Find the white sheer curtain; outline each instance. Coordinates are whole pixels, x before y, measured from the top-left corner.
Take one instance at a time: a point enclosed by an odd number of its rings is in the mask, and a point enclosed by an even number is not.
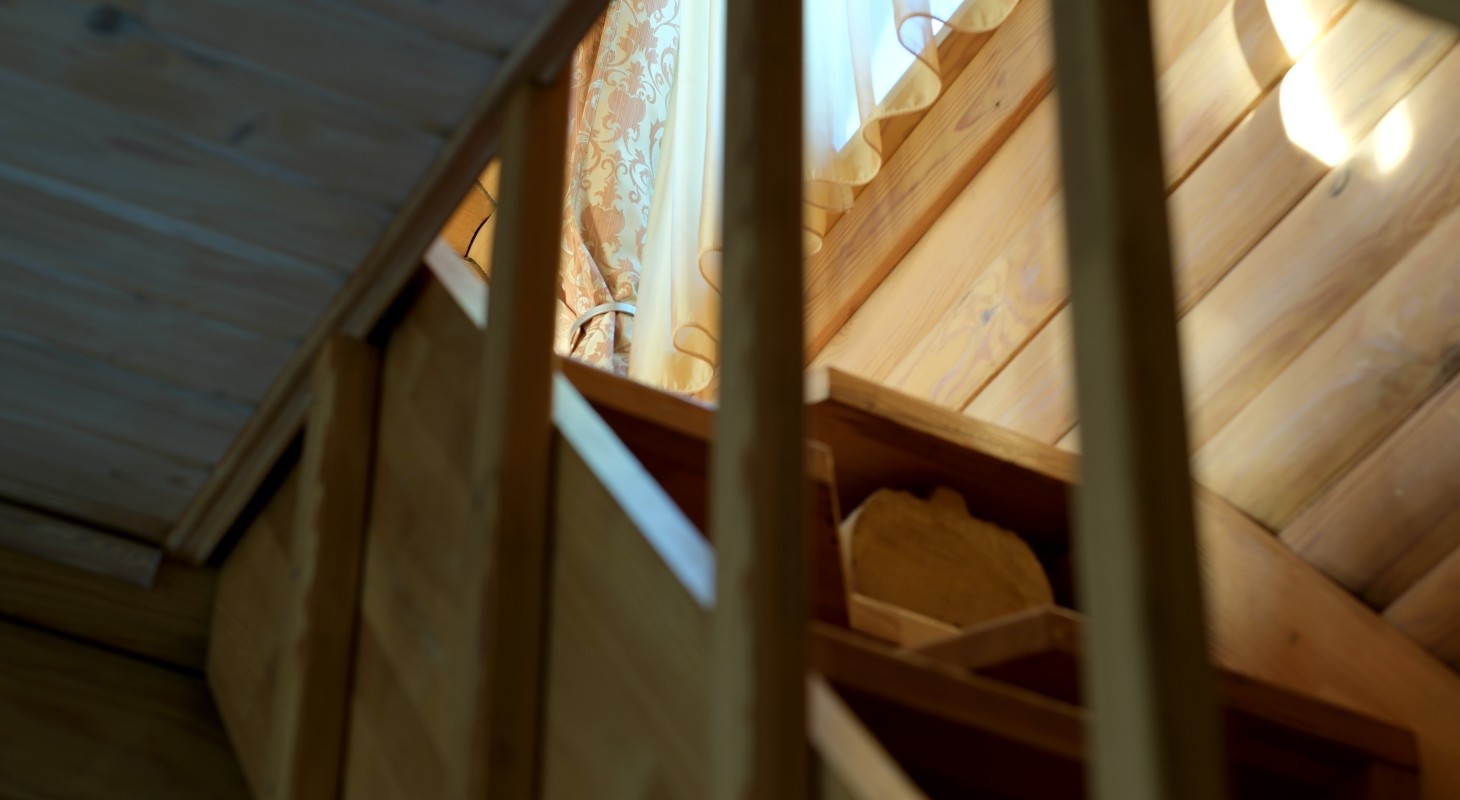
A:
[[[713,397],[718,356],[720,261],[720,205],[722,168],[723,42],[725,0],[698,0],[680,5],[678,59],[655,176],[639,278],[638,305],[628,374],[637,379],[676,392]],[[805,108],[805,151],[808,251],[819,247],[825,215],[851,206],[855,188],[871,180],[882,166],[880,119],[927,108],[941,92],[936,33],[945,24],[967,31],[988,30],[1000,24],[1018,0],[806,0]]]

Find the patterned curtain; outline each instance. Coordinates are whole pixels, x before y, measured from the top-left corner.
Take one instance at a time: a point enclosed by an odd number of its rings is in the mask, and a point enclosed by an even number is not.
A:
[[[563,217],[563,257],[556,350],[619,373],[626,373],[633,336],[633,311],[638,295],[641,261],[656,171],[678,51],[678,0],[614,0],[574,54],[572,69],[568,178]]]

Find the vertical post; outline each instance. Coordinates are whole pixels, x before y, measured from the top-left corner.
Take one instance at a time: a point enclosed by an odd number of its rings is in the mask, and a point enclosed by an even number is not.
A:
[[[727,8],[726,49],[723,310],[721,394],[711,465],[710,525],[717,548],[717,605],[714,613],[711,734],[713,796],[721,800],[773,800],[806,797],[805,644],[807,617],[804,411],[802,381],[801,152],[802,4],[780,0],[731,0]]]
[[[274,691],[274,714],[270,736],[272,752],[263,795],[281,800],[337,797],[340,793],[351,673],[374,448],[380,355],[374,347],[360,340],[337,337],[328,340],[315,361],[311,378],[311,399],[300,466],[301,488],[296,507],[294,535],[290,543],[290,592]]]
[[[465,659],[458,677],[469,692],[465,710],[471,716],[460,757],[452,762],[451,796],[457,800],[489,798],[523,800],[537,796],[539,784],[550,545],[549,540],[553,307],[559,271],[561,212],[567,130],[567,70],[561,70],[549,86],[525,82],[511,99],[503,121],[499,218],[493,249],[493,274],[478,377],[479,390],[472,459],[472,551],[462,555],[477,575],[475,592],[465,613],[478,612],[476,659]]]
[[[1061,137],[1083,459],[1077,526],[1080,597],[1090,617],[1085,696],[1092,698],[1093,796],[1110,800],[1202,799],[1223,797],[1214,680],[1208,659],[1197,563],[1152,54],[1148,0],[1056,0],[1055,25]]]

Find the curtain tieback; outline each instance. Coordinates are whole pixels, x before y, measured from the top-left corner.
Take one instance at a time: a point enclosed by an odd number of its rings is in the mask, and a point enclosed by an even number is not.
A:
[[[636,306],[628,303],[615,301],[597,305],[582,313],[572,324],[568,341],[571,343],[576,344],[581,329],[595,317],[605,313],[618,312],[632,315],[636,314]]]

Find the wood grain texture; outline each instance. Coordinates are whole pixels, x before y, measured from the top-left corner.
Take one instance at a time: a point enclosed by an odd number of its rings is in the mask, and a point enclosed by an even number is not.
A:
[[[1460,261],[1453,256],[1460,243],[1460,214],[1457,210],[1440,223],[1193,456],[1197,478],[1272,530],[1282,530],[1332,482],[1460,371]]]
[[[396,203],[418,178],[444,140],[355,101],[334,97],[290,76],[221,57],[199,43],[159,32],[144,18],[74,0],[47,2],[25,0],[0,11],[0,67],[36,78],[57,89],[78,94],[106,106],[165,125],[232,159],[306,183],[384,204]]]
[[[712,620],[709,696],[710,796],[714,800],[789,800],[806,796],[809,788],[805,750],[805,625],[809,618],[805,413],[802,395],[806,269],[803,264],[801,115],[785,112],[802,108],[803,8],[774,0],[745,0],[727,6],[725,28],[724,161],[736,167],[725,172],[723,188],[723,285],[720,345],[719,404],[710,456],[708,526],[715,543],[716,605]]]
[[[1419,747],[1421,797],[1439,800],[1460,792],[1460,677],[1225,501],[1207,491],[1197,493],[1200,541],[1214,659],[1236,672],[1413,730]]]
[[[1328,489],[1309,509],[1280,533],[1284,543],[1324,573],[1380,609],[1388,605],[1460,545],[1460,528],[1454,515],[1460,510],[1460,495],[1454,491],[1453,477],[1460,472],[1460,381],[1452,380]]]
[[[321,266],[268,253],[262,248],[245,246],[235,241],[202,243],[168,221],[149,217],[127,218],[110,213],[115,208],[96,208],[89,197],[61,197],[9,178],[0,178],[0,235],[5,236],[7,257],[18,263],[60,275],[99,282],[135,297],[189,310],[236,327],[286,340],[303,335],[345,278],[333,265]]]
[[[1364,1],[1345,14],[1304,56],[1276,91],[1267,94],[1255,111],[1224,139],[1169,196],[1178,307],[1183,312],[1190,309],[1275,225],[1323,175],[1328,166],[1293,142],[1286,124],[1284,107],[1300,109],[1320,101],[1339,134],[1356,140],[1371,129],[1384,113],[1422,78],[1453,42],[1452,36],[1388,6]],[[988,339],[987,350],[1003,355],[1028,338],[1026,347],[1004,363],[991,359],[972,363],[970,379],[961,380],[954,371],[939,380],[973,388],[969,413],[1051,442],[1071,427],[1074,417],[1068,310],[1062,310],[1042,328],[1036,328],[1049,312],[1051,278],[1043,278],[1043,261],[1017,272],[1022,281],[996,275],[986,279],[1012,286],[1011,298],[998,308],[990,325],[975,328],[975,336]],[[977,384],[997,367],[1006,367],[981,389]],[[967,328],[968,311],[949,322]]]
[[[809,355],[816,355],[874,290],[978,171],[983,167],[1050,88],[1050,60],[1045,28],[1049,16],[1047,0],[1032,0],[1019,5],[880,171],[878,177],[862,191],[855,206],[833,226],[820,251],[806,262],[806,343]]]
[[[0,547],[7,551],[24,554],[142,588],[148,588],[153,584],[162,556],[159,549],[63,519],[0,501]]]
[[[1040,258],[1060,248],[1056,164],[1048,155],[1055,149],[1055,114],[1042,106],[1010,138],[952,204],[933,212],[914,232],[927,231],[843,327],[815,362],[832,365],[924,395],[967,392],[950,386],[968,371],[935,367],[944,360],[968,358],[964,316],[977,325],[1021,312],[1016,303],[1001,303],[1001,296],[1029,285],[1031,293],[1063,297],[1063,269],[1053,269],[1056,279],[1040,272]],[[1253,84],[1240,43],[1232,39],[1232,5],[1202,1],[1169,11],[1155,41],[1168,58],[1162,96],[1171,106],[1217,107],[1166,140],[1173,157],[1189,160],[1201,154],[1244,113],[1254,90],[1233,88]],[[926,385],[908,371],[943,374],[936,386]],[[1251,38],[1275,38],[1270,24],[1264,29],[1254,24]],[[1036,310],[1029,324],[1036,328],[1053,312]],[[1242,64],[1238,71],[1213,67],[1224,58]],[[884,201],[895,209],[907,202],[900,196]],[[1275,65],[1250,68],[1276,77]],[[970,287],[960,294],[947,291],[949,285]],[[1040,20],[1039,35],[1047,37],[1047,19]],[[1236,108],[1222,116],[1223,103]],[[980,382],[976,369],[972,371],[975,387]],[[949,329],[950,318],[963,321]],[[1006,273],[1022,269],[1017,279]]]
[[[0,131],[6,146],[0,150],[0,160],[11,170],[110,198],[111,202],[138,207],[145,212],[171,218],[290,256],[344,269],[359,261],[390,219],[387,209],[289,181],[253,166],[236,163],[214,149],[165,126],[115,110],[85,97],[41,83],[32,76],[0,69]]]
[[[703,798],[710,792],[710,691],[714,557],[702,537],[595,414],[559,379],[554,416],[560,435],[555,439],[554,532],[550,658],[547,674],[543,797],[550,798],[633,798],[651,795],[672,798]]]
[[[168,663],[187,670],[202,670],[208,642],[217,572],[172,561],[163,562],[145,588],[6,549],[0,549],[0,618],[62,633],[66,636]]]
[[[260,410],[250,420],[168,535],[168,548],[190,560],[204,561],[251,497],[270,468],[300,429],[305,411],[303,398],[306,368],[326,337],[341,334],[362,338],[368,334],[419,267],[421,257],[496,149],[499,116],[509,97],[522,81],[551,76],[580,40],[593,19],[602,11],[604,0],[565,0],[541,15],[478,96],[432,164],[363,261],[329,305],[260,404]]]
[[[278,0],[240,4],[219,0],[120,0],[112,6],[125,13],[101,26],[102,30],[127,24],[140,25],[170,39],[180,39],[227,62],[242,63],[289,76],[343,99],[380,110],[384,115],[433,132],[445,133],[460,123],[486,79],[502,64],[502,58],[433,38],[417,28],[378,15],[361,13],[345,4],[313,0],[301,3]]]
[[[545,266],[557,263],[561,248],[562,198],[565,170],[569,70],[563,69],[549,86],[522,85],[507,108],[503,122],[501,199],[503,203],[493,247],[493,279],[481,358],[472,375],[480,383],[469,480],[472,501],[468,523],[474,546],[464,556],[476,565],[477,576],[462,598],[478,629],[470,666],[452,677],[469,719],[468,736],[454,756],[448,796],[465,799],[480,796],[528,797],[540,792],[543,683],[552,545],[550,521],[552,463],[550,459],[554,306],[558,274]]]
[[[291,592],[290,553],[295,523],[300,478],[297,470],[288,476],[246,531],[220,570],[207,650],[206,671],[208,683],[242,769],[256,798],[263,795],[267,781],[276,771],[271,762],[271,733],[274,727],[274,696],[284,639],[284,624]]]
[[[1383,611],[1385,620],[1435,655],[1453,666],[1460,667],[1460,622],[1454,612],[1460,600],[1460,549],[1455,549]],[[1453,529],[1460,528],[1460,514],[1454,514],[1443,523]]]
[[[476,570],[461,557],[471,546],[469,474],[479,388],[476,381],[462,380],[478,366],[483,338],[440,286],[431,283],[396,325],[386,347],[382,371],[377,444],[361,594],[358,644],[354,670],[344,794],[349,798],[443,797],[451,759],[466,734],[461,690],[448,677],[472,666],[476,615],[464,613],[463,602]]]
[[[84,800],[121,797],[176,798],[245,798],[249,795],[202,680],[8,623],[0,623],[0,794],[20,798],[78,798]]]
[[[274,709],[270,728],[271,770],[264,782],[264,796],[301,799],[338,796],[348,727],[349,683],[345,679],[353,666],[360,573],[369,504],[379,376],[379,353],[365,341],[332,338],[320,354],[312,380],[310,410],[301,462],[297,467],[300,485],[289,552],[289,583],[273,695]]]

